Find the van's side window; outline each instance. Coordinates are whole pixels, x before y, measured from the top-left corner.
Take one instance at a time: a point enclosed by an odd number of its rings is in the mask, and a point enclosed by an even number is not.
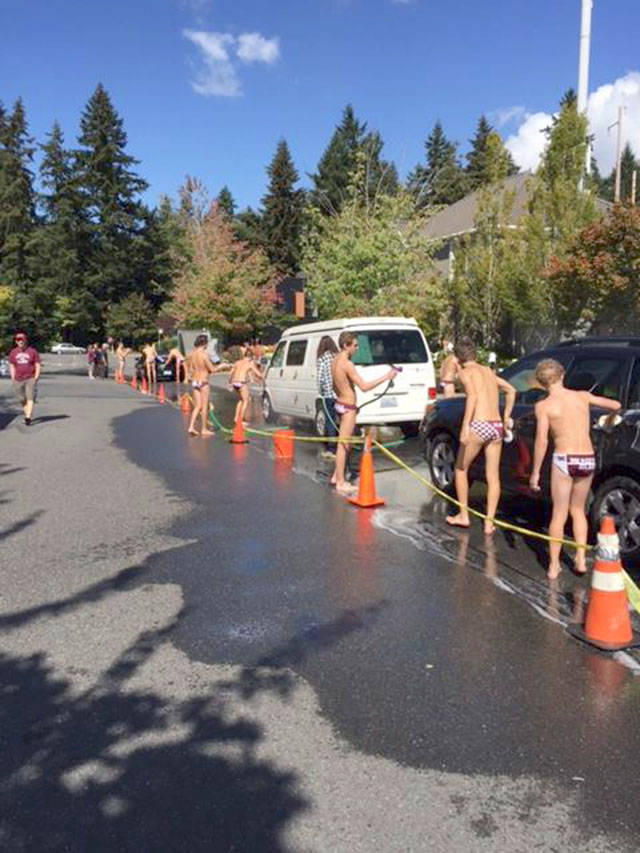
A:
[[[287,366],[299,366],[304,364],[306,350],[307,348],[307,340],[294,340],[290,342],[286,362]]]
[[[276,368],[282,366],[284,362],[284,358],[287,341],[282,341],[277,347],[270,363],[270,367]]]

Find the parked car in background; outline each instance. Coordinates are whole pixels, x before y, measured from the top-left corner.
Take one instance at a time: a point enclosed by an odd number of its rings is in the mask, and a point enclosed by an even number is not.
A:
[[[629,557],[640,557],[640,337],[599,337],[565,342],[521,358],[504,370],[501,375],[516,388],[517,396],[513,412],[514,440],[504,444],[501,460],[501,477],[504,491],[522,494],[534,501],[549,501],[551,447],[541,471],[541,493],[534,493],[529,488],[535,430],[534,403],[546,393],[535,384],[534,373],[537,363],[546,358],[553,358],[565,367],[565,386],[577,390],[587,390],[597,395],[620,400],[622,410],[614,416],[592,408],[592,433],[597,465],[590,506],[590,520],[594,530],[605,513],[612,516],[619,534],[621,551]],[[444,490],[451,489],[458,446],[458,438],[466,397],[460,395],[437,401],[426,414],[420,426],[420,442],[435,485]],[[471,468],[470,477],[484,480],[484,462],[481,455]]]
[[[84,348],[68,343],[62,342],[51,345],[53,346],[49,349],[51,353],[60,355],[69,354],[82,354],[86,351]]]
[[[167,364],[167,356],[163,355],[158,355],[156,361],[156,376],[158,381],[167,382],[176,382],[176,362],[173,360]],[[140,355],[135,362],[135,372],[137,380],[141,381],[143,377],[147,378],[144,369],[144,359]],[[182,375],[183,382],[185,372],[184,363],[182,363]]]

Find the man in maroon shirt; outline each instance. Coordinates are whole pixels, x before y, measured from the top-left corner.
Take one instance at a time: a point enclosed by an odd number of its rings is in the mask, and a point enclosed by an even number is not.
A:
[[[14,338],[16,345],[9,354],[10,371],[16,393],[24,412],[24,421],[27,426],[31,424],[32,414],[36,393],[36,385],[41,372],[41,362],[39,354],[33,347],[29,347],[27,336],[24,332],[17,332]]]

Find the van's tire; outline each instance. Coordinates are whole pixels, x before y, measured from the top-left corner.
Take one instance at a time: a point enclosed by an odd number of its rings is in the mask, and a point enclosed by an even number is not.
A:
[[[407,439],[416,437],[419,432],[420,421],[410,421],[408,422],[403,422],[399,425],[404,437]]]
[[[322,437],[326,434],[325,432],[327,416],[322,402],[318,402],[316,405],[316,412],[314,421],[316,436]]]
[[[619,538],[620,552],[630,559],[640,557],[640,483],[631,477],[623,476],[613,476],[603,482],[596,491],[590,511],[590,515],[593,531],[598,532],[601,519],[605,515],[609,515],[613,518]]]
[[[433,483],[441,490],[450,493],[454,490],[454,475],[457,452],[456,440],[447,432],[440,432],[428,441],[425,455],[428,463]]]
[[[264,392],[262,399],[262,415],[265,422],[270,423],[274,422],[276,420],[277,416],[272,406],[270,398],[268,394]]]

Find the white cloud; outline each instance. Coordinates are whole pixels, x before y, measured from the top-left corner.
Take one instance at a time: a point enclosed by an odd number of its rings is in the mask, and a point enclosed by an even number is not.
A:
[[[636,156],[640,156],[640,71],[632,71],[610,84],[601,86],[589,96],[587,110],[589,121],[590,132],[594,137],[593,149],[600,171],[604,175],[608,175],[614,166],[617,134],[617,126],[608,131],[608,127],[617,121],[619,106],[625,107],[622,124],[623,132],[622,143],[629,142]]]
[[[279,57],[279,41],[277,37],[270,39],[266,39],[258,32],[241,34],[238,38],[237,56],[243,62],[248,64],[256,62],[262,62],[268,64],[273,64]]]
[[[241,94],[241,86],[234,67],[231,61],[227,47],[234,43],[234,38],[229,34],[202,31],[184,30],[183,35],[201,49],[202,66],[197,69],[195,77],[191,82],[192,88],[199,94],[206,96],[217,96],[234,97]]]
[[[611,84],[603,85],[589,95],[587,107],[590,134],[594,137],[593,149],[600,171],[604,175],[608,175],[614,166],[616,145],[617,128],[608,129],[617,119],[618,106],[626,107],[623,117],[623,144],[628,141],[637,156],[640,156],[640,71],[631,71]],[[546,140],[542,130],[551,124],[552,114],[541,112],[532,114],[524,112],[523,121],[516,132],[508,137],[505,144],[518,166],[523,169],[535,169],[539,162]]]
[[[500,108],[491,112],[489,115],[490,119],[495,121],[499,127],[501,127],[513,121],[523,118],[526,114],[525,106],[517,105],[506,107],[507,108]]]
[[[546,142],[546,136],[542,131],[552,123],[552,117],[549,113],[539,112],[531,114],[526,114],[525,120],[520,126],[515,134],[510,135],[506,140],[505,145],[512,155],[515,162],[522,170],[535,170],[538,164]]]

